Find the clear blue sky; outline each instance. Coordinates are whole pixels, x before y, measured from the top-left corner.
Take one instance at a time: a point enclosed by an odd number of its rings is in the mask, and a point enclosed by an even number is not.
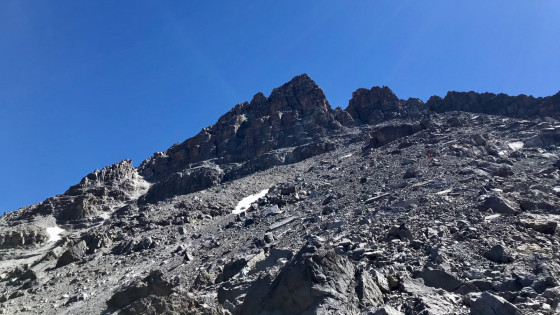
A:
[[[473,90],[544,96],[560,91],[560,1],[448,1],[172,1],[42,1],[4,0],[0,4],[0,212],[13,210],[63,192],[93,170],[130,157],[136,166],[144,159],[194,135],[236,104],[250,99],[258,90],[267,93],[299,73],[308,73],[324,90],[331,105],[345,108],[354,89],[387,84],[400,98],[417,97],[425,100],[433,94],[444,95],[449,90]]]

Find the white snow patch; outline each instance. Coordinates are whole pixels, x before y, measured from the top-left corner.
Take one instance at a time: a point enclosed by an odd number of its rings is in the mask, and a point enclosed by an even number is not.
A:
[[[522,149],[524,147],[524,143],[520,141],[516,141],[507,144],[510,149],[515,151],[518,150]]]
[[[445,189],[447,190],[440,191],[435,194],[439,195],[444,195],[449,193],[452,192],[452,189]]]
[[[351,153],[340,157],[340,159],[344,159],[352,156],[354,154]]]
[[[500,214],[494,214],[492,215],[486,216],[484,219],[484,220],[490,222],[488,221],[492,221],[492,220],[500,217],[502,215]]]
[[[258,200],[260,198],[264,197],[268,191],[268,189],[265,189],[260,192],[252,195],[250,195],[244,198],[240,201],[238,203],[234,210],[231,212],[234,214],[239,214],[247,210],[251,204]]]
[[[111,214],[108,212],[103,212],[99,214],[99,218],[100,217],[104,220],[105,220],[109,219]]]
[[[558,156],[552,153],[546,152],[541,154],[543,155],[542,156],[546,158],[553,159],[557,159],[558,157]]]
[[[46,231],[49,236],[49,242],[55,242],[61,239],[60,233],[66,231],[58,226],[53,226],[55,227],[50,227],[46,228]]]

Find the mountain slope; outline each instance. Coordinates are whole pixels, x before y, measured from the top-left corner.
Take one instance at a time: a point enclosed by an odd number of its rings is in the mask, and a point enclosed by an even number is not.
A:
[[[0,217],[0,312],[9,313],[71,314],[75,313],[172,314],[267,314],[322,313],[491,314],[491,310],[507,314],[540,312],[549,315],[559,311],[560,247],[557,226],[560,216],[560,132],[558,95],[544,98],[451,92],[444,98],[433,97],[425,104],[418,99],[400,100],[387,86],[356,90],[346,110],[331,108],[323,92],[308,75],[299,75],[266,97],[259,92],[251,102],[240,104],[193,137],[145,160],[137,169],[127,160],[91,173],[65,193]],[[231,213],[241,200],[253,200],[238,214]]]

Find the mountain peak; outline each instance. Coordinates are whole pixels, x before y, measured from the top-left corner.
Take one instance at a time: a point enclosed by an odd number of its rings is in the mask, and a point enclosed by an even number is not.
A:
[[[205,129],[199,134],[172,148],[143,162],[139,168],[140,173],[150,180],[158,180],[186,170],[205,161],[211,161],[211,164],[230,169],[232,163],[243,163],[263,159],[273,151],[286,148],[292,148],[313,143],[320,148],[313,149],[317,152],[325,150],[320,143],[323,137],[340,129],[341,125],[335,117],[322,89],[306,74],[301,74],[279,87],[273,90],[268,98],[261,93],[256,93],[250,103],[241,103],[218,119],[217,123]],[[296,157],[285,151],[283,155],[261,162],[258,168],[267,168],[271,166],[300,160],[306,157],[308,153],[299,153]],[[208,168],[203,173],[211,177],[207,183],[214,183],[239,175],[225,174],[214,168]],[[174,192],[156,185],[152,190],[173,194],[184,194],[186,191]],[[148,199],[156,200],[162,196]],[[247,172],[238,170],[234,172]]]

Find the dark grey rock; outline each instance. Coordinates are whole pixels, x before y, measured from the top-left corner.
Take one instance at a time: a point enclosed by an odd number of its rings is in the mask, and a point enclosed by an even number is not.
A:
[[[512,257],[506,254],[506,252],[505,248],[501,245],[496,245],[484,253],[484,257],[489,260],[498,263],[509,263],[513,261]]]
[[[374,306],[382,301],[381,293],[369,275],[356,272],[355,268],[349,260],[331,251],[317,251],[313,248],[305,247],[299,252],[289,264],[285,266],[279,274],[265,290],[258,294],[255,290],[249,290],[242,308],[242,314],[304,314],[321,313],[333,308],[344,313],[357,313],[359,303]]]
[[[82,240],[72,247],[64,252],[58,260],[56,266],[57,268],[65,266],[71,263],[79,261],[85,256],[87,251],[87,247],[86,242]]]
[[[427,286],[443,289],[447,291],[452,292],[456,290],[464,284],[458,278],[450,274],[443,270],[437,269],[425,269],[416,276],[422,278]]]
[[[157,270],[151,272],[147,277],[141,280],[138,280],[122,290],[117,292],[107,301],[107,305],[112,308],[116,308],[117,309],[125,307],[133,302],[151,295],[158,296],[168,296],[171,292],[171,284],[164,279],[161,271]]]
[[[494,212],[506,214],[518,214],[521,210],[519,204],[500,195],[490,195],[485,197],[480,209],[485,210],[492,209]]]
[[[472,304],[470,312],[471,315],[522,315],[521,311],[515,306],[504,299],[498,296],[496,296],[487,292],[483,292],[479,298]]]

